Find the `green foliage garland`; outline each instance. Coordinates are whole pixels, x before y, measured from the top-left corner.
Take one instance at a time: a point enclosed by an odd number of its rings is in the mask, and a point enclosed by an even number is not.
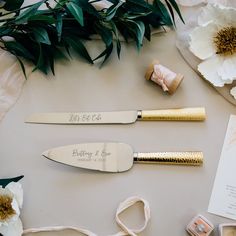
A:
[[[8,0],[0,2],[3,3],[1,9],[5,11],[0,16],[0,47],[16,56],[25,75],[25,69],[22,58],[32,62],[35,66],[34,70],[38,69],[47,75],[49,68],[54,75],[54,63],[56,59],[70,57],[70,50],[73,49],[77,54],[88,62],[92,64],[97,60],[101,58],[103,59],[102,65],[108,59],[112,52],[115,44],[118,57],[120,57],[121,45],[118,35],[122,35],[127,43],[130,38],[136,42],[137,49],[140,50],[144,37],[150,41],[151,37],[151,27],[158,28],[165,25],[170,26],[174,24],[174,9],[183,21],[179,8],[174,0],[165,0],[165,5],[159,0],[154,0],[152,4],[144,0],[128,0],[124,1],[114,0],[108,0],[113,4],[108,9],[96,10],[92,3],[100,1],[98,0],[92,0],[92,2],[87,0],[54,0],[57,4],[53,7],[50,5],[49,0],[43,0],[31,5],[22,7],[24,0]],[[105,49],[94,59],[91,58],[84,44],[85,40],[89,40],[93,34],[100,35],[105,45]],[[46,6],[46,9],[42,10],[41,6]]]

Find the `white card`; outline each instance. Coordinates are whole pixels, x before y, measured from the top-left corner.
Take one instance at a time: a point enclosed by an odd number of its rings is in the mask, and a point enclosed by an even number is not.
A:
[[[222,151],[217,171],[210,201],[208,208],[208,212],[228,218],[236,220],[236,116],[231,114],[222,150]]]

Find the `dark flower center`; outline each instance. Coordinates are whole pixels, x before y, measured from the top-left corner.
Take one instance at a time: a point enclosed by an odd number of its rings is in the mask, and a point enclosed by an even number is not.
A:
[[[12,199],[13,201],[12,197],[11,197],[7,195],[0,195],[0,221],[4,221],[9,219],[10,218],[15,214],[15,210],[12,207]]]
[[[217,49],[217,54],[228,55],[234,55],[232,54],[236,53],[236,28],[231,26],[232,27],[226,27],[217,32],[216,36],[214,38],[214,43]]]

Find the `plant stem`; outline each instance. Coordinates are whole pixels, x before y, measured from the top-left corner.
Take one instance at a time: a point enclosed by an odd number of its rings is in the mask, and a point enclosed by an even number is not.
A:
[[[4,14],[0,16],[1,17],[14,13],[22,10],[30,7],[34,5],[35,4],[31,4],[26,6],[25,6],[11,11]],[[45,0],[43,1],[44,3],[48,1],[49,0]]]
[[[1,16],[1,17],[4,16],[14,13],[21,10],[25,9],[34,5],[35,4],[33,4],[20,8],[17,9],[6,13],[2,15]]]

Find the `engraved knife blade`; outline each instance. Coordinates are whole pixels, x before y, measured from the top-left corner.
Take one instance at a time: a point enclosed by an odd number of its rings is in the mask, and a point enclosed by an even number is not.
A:
[[[204,107],[197,107],[195,108],[190,108],[170,109],[148,110],[117,111],[103,112],[79,112],[57,113],[36,113],[29,116],[25,121],[27,123],[34,123],[57,124],[126,124],[133,123],[137,120],[146,121],[164,121],[162,120],[171,121],[203,121],[206,116]]]

